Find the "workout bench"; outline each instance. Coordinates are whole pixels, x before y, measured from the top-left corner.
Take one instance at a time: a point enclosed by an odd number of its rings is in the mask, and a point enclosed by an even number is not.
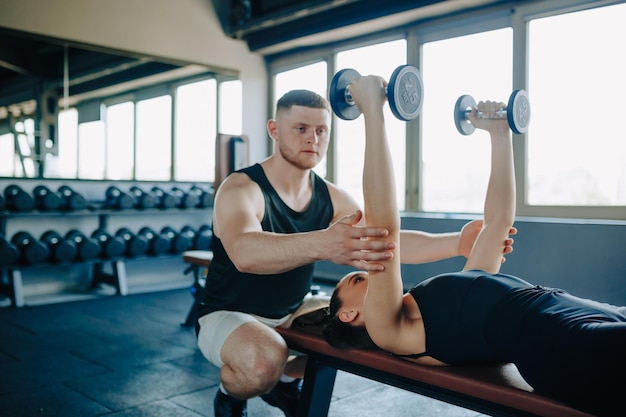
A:
[[[301,400],[298,417],[314,417],[327,416],[335,380],[336,372],[340,370],[396,387],[490,415],[499,416],[591,417],[593,416],[532,392],[532,388],[524,381],[514,365],[434,367],[421,365],[398,358],[393,357],[382,351],[351,350],[347,351],[337,350],[328,345],[322,336],[297,329],[280,327],[276,329],[286,341],[290,348],[308,355]]]
[[[194,280],[191,291],[194,298],[194,300],[185,320],[180,324],[185,327],[195,327],[198,316],[197,305],[198,292],[204,287],[204,281],[206,277],[206,272],[213,258],[213,251],[195,250],[188,251],[183,252],[183,261],[189,265],[184,272],[184,274],[193,273]]]

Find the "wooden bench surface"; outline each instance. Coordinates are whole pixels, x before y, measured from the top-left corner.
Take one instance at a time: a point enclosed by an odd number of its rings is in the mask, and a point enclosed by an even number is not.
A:
[[[382,351],[350,350],[338,350],[327,344],[323,337],[296,329],[276,328],[287,342],[290,348],[312,356],[320,357],[334,367],[372,379],[387,383],[387,378],[382,379],[378,377],[383,374],[399,376],[419,384],[428,385],[490,403],[521,411],[529,415],[556,417],[591,417],[589,414],[573,409],[561,403],[532,392],[532,388],[525,382],[513,364],[493,366],[462,366],[440,367],[425,366],[391,356]],[[423,391],[410,389],[415,392],[425,393]]]

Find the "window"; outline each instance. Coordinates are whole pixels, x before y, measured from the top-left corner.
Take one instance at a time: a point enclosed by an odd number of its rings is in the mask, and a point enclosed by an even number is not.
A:
[[[490,146],[488,134],[478,129],[470,136],[463,136],[456,131],[453,115],[453,108],[459,96],[469,93],[477,102],[484,99],[499,100],[506,103],[512,91],[512,30],[508,28],[427,43],[423,46],[423,73],[425,90],[422,114],[423,126],[421,156],[421,199],[423,212],[453,212],[482,213],[490,164]]]
[[[171,179],[172,132],[172,98],[168,95],[148,99],[137,102],[136,121],[137,125],[136,138],[136,146],[135,179],[140,180],[156,181],[160,180],[166,181]]]
[[[293,89],[307,89],[327,98],[327,64],[324,60],[313,64],[303,66],[276,74],[274,82],[274,94],[275,102],[283,95],[287,92]],[[327,171],[326,166],[327,160],[327,156],[325,156],[313,170],[321,177],[326,177]],[[275,111],[275,104],[271,111]]]
[[[528,203],[532,205],[582,206],[626,206],[626,143],[623,126],[626,64],[621,40],[626,39],[626,4],[606,7],[534,20],[529,23],[529,91],[532,101],[532,130],[528,140]]]
[[[108,106],[105,113],[106,121],[106,178],[116,180],[128,180],[133,178],[134,156],[134,111],[135,107],[133,102],[126,102],[116,105]]]
[[[175,179],[189,181],[208,181],[214,179],[215,165],[215,139],[217,132],[217,103],[216,99],[217,91],[217,83],[215,79],[210,79],[199,82],[183,85],[177,88],[176,97],[177,103],[176,107],[175,158]]]
[[[362,174],[365,144],[364,140],[365,136],[363,119],[360,115],[356,121],[346,121],[335,118],[336,157],[337,165],[336,184],[347,191],[362,205],[363,201],[362,190]],[[339,52],[336,58],[336,70],[351,68],[364,75],[371,74],[377,74],[383,76],[387,81],[396,67],[407,63],[407,51],[406,40],[402,39]],[[388,105],[385,108],[386,128],[393,160],[397,187],[398,207],[404,208],[405,195],[402,191],[405,187],[406,159],[406,123],[393,117]]]
[[[14,172],[15,159],[14,140],[14,135],[11,133],[7,133],[0,136],[0,176],[4,176],[8,177],[13,176]]]

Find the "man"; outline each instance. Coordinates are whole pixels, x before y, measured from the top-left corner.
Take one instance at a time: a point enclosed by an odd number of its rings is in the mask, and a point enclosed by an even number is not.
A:
[[[289,417],[295,415],[306,357],[290,357],[285,342],[273,329],[305,311],[319,307],[313,298],[305,298],[311,285],[314,261],[325,260],[367,271],[383,269],[379,262],[391,257],[395,244],[380,240],[389,233],[384,228],[362,227],[362,213],[356,201],[344,191],[316,175],[312,170],[325,156],[329,141],[331,113],[328,101],[308,90],[294,90],[285,94],[277,103],[275,118],[267,122],[267,130],[274,143],[273,154],[260,163],[232,174],[220,185],[215,198],[213,220],[213,256],[200,309],[198,344],[205,357],[220,369],[221,384],[214,400],[215,417],[246,416],[246,400],[260,395],[269,404],[279,407]],[[467,255],[481,226],[480,222],[470,222],[461,232],[436,235],[407,230],[401,234],[402,261],[409,263],[426,262],[461,255]]]

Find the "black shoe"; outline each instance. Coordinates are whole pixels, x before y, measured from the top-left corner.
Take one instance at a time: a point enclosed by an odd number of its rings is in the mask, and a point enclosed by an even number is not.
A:
[[[296,417],[297,410],[301,392],[302,381],[301,379],[297,379],[289,383],[280,382],[267,394],[260,396],[264,401],[273,406],[277,407],[283,411],[286,417]]]
[[[214,400],[214,413],[215,417],[247,417],[247,401],[238,399],[223,393],[218,389],[217,393]]]

